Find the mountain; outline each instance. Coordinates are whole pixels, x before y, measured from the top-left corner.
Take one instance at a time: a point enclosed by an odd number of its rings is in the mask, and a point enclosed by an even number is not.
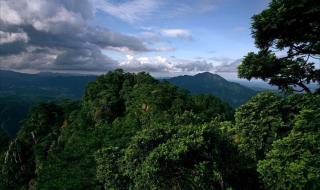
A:
[[[237,107],[244,103],[258,92],[234,82],[230,82],[225,79],[217,74],[213,74],[209,72],[203,72],[205,73],[200,73],[193,76],[186,75],[182,76],[175,77],[165,80],[180,87],[184,88],[188,90],[193,94],[199,94],[208,93],[212,94],[229,103],[232,107]]]
[[[52,73],[27,74],[10,71],[0,70],[0,93],[11,93],[16,95],[33,96],[40,96],[60,98],[65,98],[78,99],[82,96],[85,87],[87,83],[96,79],[96,76],[87,76],[85,75],[81,76],[64,74]]]
[[[10,136],[14,136],[19,129],[21,124],[20,122],[25,118],[30,107],[40,102],[53,101],[66,98],[76,99],[80,99],[84,92],[85,87],[87,83],[96,79],[96,76],[78,76],[66,74],[52,73],[27,74],[10,71],[0,70],[0,128]]]
[[[14,136],[17,131],[20,127],[20,121],[25,118],[28,111],[31,106],[43,101],[53,101],[65,98],[75,99],[79,99],[82,97],[85,88],[88,83],[95,80],[97,76],[78,75],[54,73],[27,74],[10,71],[0,70],[0,128],[7,132],[9,136]],[[174,77],[166,80],[180,87],[185,88],[193,94],[209,93],[218,97],[231,105],[231,106],[236,107],[247,101],[252,96],[257,93],[253,90],[236,83],[230,82],[218,75],[206,72],[207,73],[201,73],[194,76],[184,76]]]

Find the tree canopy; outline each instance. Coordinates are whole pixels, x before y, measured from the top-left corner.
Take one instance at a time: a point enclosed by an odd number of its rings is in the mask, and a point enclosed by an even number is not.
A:
[[[252,31],[256,46],[260,49],[258,53],[251,52],[246,55],[238,68],[239,77],[248,79],[257,78],[267,81],[271,84],[277,86],[281,89],[286,91],[299,90],[310,93],[311,92],[307,85],[311,82],[320,83],[320,71],[319,67],[320,51],[320,25],[319,21],[320,13],[320,6],[317,0],[305,0],[301,1],[291,0],[273,0],[266,9],[259,14],[253,16]],[[297,85],[300,89],[295,88]]]
[[[7,190],[56,190],[65,189],[69,190],[150,189],[160,190],[171,189],[211,189],[226,190],[249,189],[301,190],[308,189],[315,190],[320,188],[320,95],[315,93],[292,93],[278,94],[271,92],[261,92],[234,111],[230,106],[212,95],[191,95],[186,91],[166,82],[156,80],[147,73],[127,73],[119,69],[100,76],[88,85],[81,101],[64,101],[52,103],[41,103],[32,108],[23,122],[22,127],[15,138],[10,139],[0,130],[0,188]],[[294,1],[290,0],[273,0],[268,8],[258,15],[254,16],[253,32],[257,45],[261,51],[257,53],[249,53],[239,67],[239,75],[248,78],[261,78],[286,90],[292,89],[291,85],[297,85],[308,92],[307,83],[314,81],[319,82],[318,75],[319,71],[307,57],[319,56],[319,21],[318,23],[319,5],[313,0]],[[271,52],[273,44],[288,55],[280,58]]]

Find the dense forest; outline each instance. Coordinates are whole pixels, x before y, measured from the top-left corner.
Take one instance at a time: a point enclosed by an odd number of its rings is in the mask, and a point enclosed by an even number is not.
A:
[[[66,100],[53,103],[41,103],[33,107],[22,122],[22,126],[14,139],[8,138],[5,133],[0,131],[0,181],[0,189],[26,190],[85,189],[164,189],[214,189],[229,190],[233,189],[312,190],[320,189],[320,88],[313,93],[306,85],[312,82],[319,86],[320,78],[319,62],[320,50],[320,4],[315,0],[273,0],[265,10],[257,15],[253,16],[252,33],[259,51],[248,53],[238,68],[239,77],[248,79],[257,78],[262,79],[280,88],[284,94],[269,92],[259,93],[235,110],[231,106],[212,95],[194,95],[165,81],[158,81],[145,72],[133,74],[119,69],[100,76],[95,80],[89,83],[80,101]],[[281,51],[287,56],[277,57],[275,52]]]
[[[11,137],[14,137],[21,126],[21,122],[20,121],[26,117],[29,109],[34,105],[40,102],[57,102],[64,99],[79,100],[82,96],[88,83],[95,80],[97,76],[79,75],[52,73],[48,73],[28,74],[4,70],[0,70],[0,128]],[[187,75],[165,79],[158,79],[160,80],[164,80],[183,88],[187,90],[192,94],[211,94],[221,99],[234,108],[239,106],[247,101],[258,92],[234,82],[228,81],[217,74],[213,74],[208,72],[204,72],[191,76]]]

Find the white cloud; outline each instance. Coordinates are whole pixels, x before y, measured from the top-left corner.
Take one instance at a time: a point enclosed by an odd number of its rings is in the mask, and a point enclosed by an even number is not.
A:
[[[166,37],[174,37],[186,39],[192,39],[192,36],[190,31],[185,29],[163,29],[161,30],[160,31],[161,35],[165,36]]]
[[[8,24],[13,24],[18,25],[16,24],[21,24],[22,20],[22,19],[16,10],[13,9],[9,6],[7,1],[0,1],[0,20],[5,23]]]
[[[6,32],[0,31],[0,46],[1,44],[12,43],[18,41],[28,42],[28,35],[24,32],[19,32],[15,33],[11,32]]]
[[[156,72],[169,72],[173,70],[173,66],[169,61],[167,58],[159,56],[151,57],[135,57],[131,55],[127,55],[126,58],[128,58],[124,61],[120,62],[119,67],[120,67],[128,71],[132,71],[135,72],[139,71]]]
[[[237,73],[237,68],[240,64],[242,61],[242,59],[235,59],[237,60],[227,61],[222,62],[217,66],[215,67],[215,71],[218,72],[233,73]]]
[[[170,58],[160,56],[148,57],[136,57],[132,55],[127,55],[125,60],[119,63],[119,67],[120,67],[128,71],[144,71],[154,73],[182,73],[198,72],[209,71],[213,71],[214,67],[214,65],[213,64],[203,60],[202,61],[196,60],[179,59],[174,57],[170,57]]]

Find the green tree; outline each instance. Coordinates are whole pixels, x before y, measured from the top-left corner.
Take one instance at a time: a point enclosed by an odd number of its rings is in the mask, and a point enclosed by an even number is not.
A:
[[[97,152],[96,159],[98,164],[97,175],[100,182],[104,185],[105,189],[224,189],[228,188],[245,189],[259,189],[256,177],[253,177],[248,169],[244,167],[244,158],[239,155],[236,148],[219,130],[219,122],[213,122],[213,123],[201,125],[181,125],[177,126],[171,125],[154,124],[137,133],[127,147],[122,150],[116,147],[107,147]]]
[[[288,136],[274,142],[271,151],[267,153],[266,159],[259,162],[258,166],[258,170],[261,175],[263,180],[268,188],[276,190],[301,190],[306,189],[315,190],[320,188],[320,109],[311,110],[309,109],[305,109],[300,112],[300,114],[296,117],[294,127]]]
[[[64,111],[64,107],[69,111],[72,109],[67,109],[68,106],[75,107],[76,103],[64,101],[61,105],[59,105],[52,103],[41,103],[33,107],[30,111],[27,117],[23,122],[22,127],[19,131],[16,138],[12,140],[7,149],[4,162],[2,167],[3,175],[3,179],[5,182],[6,189],[35,189],[37,177],[49,153],[56,144],[60,131],[60,127],[63,126],[64,120],[67,115],[68,111]]]
[[[271,150],[273,142],[286,136],[292,129],[294,125],[294,120],[301,110],[306,109],[315,109],[320,106],[320,95],[296,94],[282,97],[270,92],[263,92],[254,97],[249,101],[236,110],[235,116],[234,135],[235,142],[239,145],[240,150],[245,154],[256,160],[259,160],[264,158],[267,152]]]
[[[237,109],[235,116],[235,140],[238,144],[241,151],[256,160],[264,158],[265,153],[269,151],[271,147],[272,142],[276,139],[281,137],[280,131],[284,131],[287,127],[282,118],[283,114],[281,111],[281,97],[278,96],[271,92],[264,92],[266,93],[261,93],[254,97],[244,105]]]
[[[10,140],[10,139],[5,132],[1,129],[0,130],[0,189],[6,189],[7,184],[6,183],[6,174],[7,172],[5,167],[4,166],[5,159],[6,155],[6,151],[7,151]]]
[[[170,183],[163,185],[156,183],[157,188],[173,187],[177,189],[179,186],[205,189],[206,185],[212,188],[239,187],[247,187],[256,182],[256,175],[251,175],[253,171],[247,169],[242,161],[241,167],[236,147],[220,133],[218,122],[233,118],[233,111],[230,106],[214,96],[208,95],[191,96],[186,91],[166,82],[157,81],[146,73],[126,73],[121,70],[115,70],[99,77],[88,85],[85,94],[80,102],[74,102],[66,100],[56,104],[44,103],[31,110],[16,138],[10,144],[7,151],[9,156],[3,169],[8,188],[13,189],[83,189],[125,189],[143,187],[142,178],[149,175],[153,177],[146,181],[146,188],[152,188],[158,173],[146,170],[150,167],[157,167],[161,172],[158,177],[163,181],[168,179]],[[131,164],[130,150],[141,152],[140,148],[147,153],[139,155],[156,161],[142,162],[140,167]],[[145,147],[135,147],[136,139],[140,139],[155,145]],[[174,166],[177,162],[177,167],[171,168],[156,162],[158,158],[164,159],[163,163]],[[241,176],[251,176],[244,179],[235,177],[235,174]],[[138,170],[135,177],[128,173]],[[162,141],[153,142],[158,137]],[[213,120],[216,124],[207,124]],[[163,175],[167,171],[170,176]],[[244,185],[243,181],[250,181]],[[182,174],[179,170],[187,172]]]
[[[317,0],[305,0],[301,1],[291,0],[273,0],[266,9],[259,14],[253,16],[252,31],[256,46],[261,50],[257,53],[250,52],[244,59],[238,68],[239,77],[248,79],[257,78],[263,79],[273,85],[277,85],[281,89],[287,91],[295,90],[292,86],[298,86],[303,91],[310,93],[312,91],[305,85],[311,82],[320,82],[320,70],[315,65],[314,61],[320,58],[320,25],[319,21],[320,13],[320,6]],[[280,51],[286,56],[280,57],[276,57],[275,52]]]

